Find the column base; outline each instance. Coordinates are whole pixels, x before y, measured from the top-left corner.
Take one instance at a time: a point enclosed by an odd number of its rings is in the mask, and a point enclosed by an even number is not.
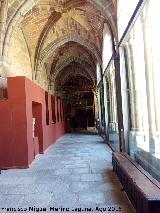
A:
[[[160,135],[156,133],[152,133],[151,135],[150,133],[149,140],[149,149],[150,153],[156,156],[160,159]]]
[[[116,122],[110,122],[109,125],[109,131],[112,132],[117,132],[118,130],[118,123]]]
[[[160,135],[156,133],[153,133],[149,135],[149,133],[141,131],[130,131],[129,134],[129,143],[130,155],[133,157],[136,150],[141,149],[151,153],[153,155],[154,155],[160,159]]]
[[[139,149],[142,149],[146,151],[149,151],[149,143],[147,135],[147,133],[143,131],[130,131],[129,134],[129,149],[130,155],[133,159],[134,157],[135,152]]]

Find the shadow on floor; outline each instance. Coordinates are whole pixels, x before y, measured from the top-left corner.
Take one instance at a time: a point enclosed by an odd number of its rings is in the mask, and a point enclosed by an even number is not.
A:
[[[93,135],[98,135],[98,132],[94,127],[92,128],[85,129],[81,128],[77,128],[73,129],[72,127],[72,130],[71,130],[73,134],[80,134]]]

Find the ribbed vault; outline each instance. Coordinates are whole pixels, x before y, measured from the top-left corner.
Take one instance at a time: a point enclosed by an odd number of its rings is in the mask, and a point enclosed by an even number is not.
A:
[[[75,63],[77,62],[73,62],[71,63],[63,69],[61,71],[56,77],[55,82],[55,90],[58,92],[63,92],[64,88],[63,86],[71,79],[73,78],[79,80],[77,79],[84,77],[82,78],[88,79],[89,84],[86,85],[86,88],[95,89],[95,87],[94,83],[92,79],[91,72],[90,74],[88,70],[85,70],[85,67],[82,67],[81,64]],[[84,84],[84,82],[82,82],[80,83]]]
[[[45,87],[48,88],[48,84],[53,84],[57,77],[63,71],[69,66],[73,67],[74,62],[83,69],[90,78],[91,82],[95,85],[96,79],[96,68],[97,62],[101,67],[102,59],[103,37],[103,32],[104,22],[108,23],[116,39],[117,38],[116,25],[116,1],[110,0],[6,0],[2,5],[1,11],[5,10],[8,14],[3,14],[6,19],[5,26],[3,29],[4,34],[1,37],[2,42],[0,43],[3,56],[10,57],[11,52],[9,48],[11,42],[14,42],[12,38],[15,31],[19,32],[19,30],[23,33],[31,62],[32,69],[32,78]]]
[[[5,76],[19,76],[23,75],[40,85],[44,89],[61,96],[71,107],[72,112],[70,116],[75,116],[76,120],[83,118],[79,127],[94,126],[94,118],[95,114],[94,97],[96,89],[96,67],[103,69],[102,59],[103,57],[104,25],[107,24],[117,42],[117,27],[116,0],[4,0],[0,2],[0,18],[2,21],[0,24],[0,63],[5,64],[1,60],[5,59],[10,67],[1,67],[0,72]]]

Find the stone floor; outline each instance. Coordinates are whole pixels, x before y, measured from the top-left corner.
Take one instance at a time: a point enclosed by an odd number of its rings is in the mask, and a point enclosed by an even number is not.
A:
[[[45,212],[71,212],[116,212],[133,213],[134,211],[125,194],[117,177],[112,171],[111,156],[111,151],[106,144],[103,143],[101,138],[97,135],[75,134],[68,134],[57,141],[57,143],[50,147],[44,155],[39,155],[29,169],[11,170],[2,171],[0,178],[0,212],[39,212],[37,211]],[[13,208],[8,210],[5,208]],[[60,208],[58,211],[56,208]]]

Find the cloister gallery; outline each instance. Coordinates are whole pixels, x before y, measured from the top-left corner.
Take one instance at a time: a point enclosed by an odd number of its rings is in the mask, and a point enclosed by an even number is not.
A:
[[[118,175],[116,160],[121,157],[114,156],[114,152],[126,158],[134,164],[142,169],[149,179],[153,179],[158,186],[160,178],[160,72],[159,46],[160,28],[158,24],[160,17],[159,8],[160,4],[159,0],[39,0],[0,0],[0,7],[0,166],[1,170],[8,169],[24,169],[30,166],[38,154],[42,154],[64,134],[87,131],[101,135],[104,141],[113,151],[113,165],[118,176],[125,176],[122,171]],[[136,208],[141,205],[129,195]],[[158,213],[160,209],[153,211]],[[150,212],[140,210],[139,212]]]

